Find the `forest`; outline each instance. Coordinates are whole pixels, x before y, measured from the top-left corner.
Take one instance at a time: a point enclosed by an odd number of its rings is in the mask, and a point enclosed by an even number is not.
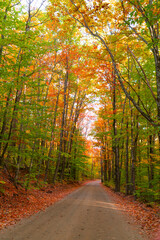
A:
[[[63,0],[37,1],[1,0],[0,5],[0,107],[0,172],[5,174],[15,188],[22,187],[26,190],[35,187],[40,187],[48,183],[77,181],[100,178],[104,185],[111,187],[117,192],[122,192],[127,195],[132,195],[136,198],[149,202],[159,202],[160,196],[160,57],[159,53],[160,39],[159,25],[160,21],[160,2],[156,0]],[[5,178],[0,181],[0,190],[3,194],[6,179]]]

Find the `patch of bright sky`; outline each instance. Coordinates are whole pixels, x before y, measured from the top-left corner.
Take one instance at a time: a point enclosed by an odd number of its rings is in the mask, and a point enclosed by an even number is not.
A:
[[[94,123],[97,119],[97,115],[96,113],[100,107],[98,98],[96,98],[94,102],[88,106],[87,107],[88,109],[92,108],[94,110],[86,110],[86,115],[84,118],[82,123],[81,124],[83,133],[88,140],[92,140],[93,138],[90,134],[92,130],[92,127]],[[25,11],[27,11],[29,3],[31,4],[31,9],[34,10],[39,9],[43,11],[45,10],[49,3],[48,0],[21,0],[21,6],[23,6]],[[88,44],[90,45],[97,44],[97,42],[90,34],[86,33],[86,31],[83,27],[81,30],[82,35],[81,44],[83,45]],[[93,6],[93,0],[87,2],[91,5],[89,6]],[[104,0],[104,2],[108,2],[105,0]]]
[[[99,98],[95,98],[93,103],[88,104],[86,108],[85,115],[85,116],[81,123],[82,132],[88,140],[93,140],[93,136],[91,136],[91,131],[92,133],[94,123],[97,119],[97,113],[100,107],[101,107],[99,103]]]
[[[29,3],[31,5],[31,9],[35,10],[33,9],[38,9],[40,8],[41,10],[45,10],[46,6],[47,8],[48,2],[47,0],[20,0],[21,6],[23,6],[25,9],[26,11],[28,8]]]

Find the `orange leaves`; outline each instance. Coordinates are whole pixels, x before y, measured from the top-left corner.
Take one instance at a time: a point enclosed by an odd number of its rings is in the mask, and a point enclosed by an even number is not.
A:
[[[124,209],[123,213],[127,212],[128,214],[134,218],[134,221],[136,225],[138,223],[140,226],[141,224],[141,229],[142,233],[147,233],[149,237],[149,239],[153,239],[157,240],[160,238],[154,238],[155,236],[153,235],[157,235],[157,237],[158,237],[160,220],[158,216],[159,209],[158,205],[157,207],[156,205],[151,208],[151,207],[146,205],[146,204],[135,201],[133,196],[129,196],[127,197],[123,195],[124,194],[119,195],[115,193],[110,189],[108,187],[104,187],[104,188],[107,192],[114,200],[116,202],[120,205],[121,209]]]
[[[49,81],[46,81],[46,85],[49,85]]]
[[[40,190],[30,190],[26,193],[23,189],[15,190],[15,189],[12,184],[8,182],[6,185],[5,190],[5,194],[0,193],[0,229],[2,229],[7,226],[15,223],[22,218],[30,216],[41,210],[43,210],[47,207],[61,199],[81,185],[71,184],[57,184],[54,188],[49,185],[48,185],[44,188]]]

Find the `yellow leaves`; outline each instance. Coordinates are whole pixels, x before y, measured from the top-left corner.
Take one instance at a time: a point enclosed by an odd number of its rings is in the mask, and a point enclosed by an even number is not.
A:
[[[74,13],[80,11],[81,9],[80,10],[81,6],[79,2],[78,4],[74,5],[72,5],[72,13]],[[82,11],[81,10],[81,12],[82,12]]]

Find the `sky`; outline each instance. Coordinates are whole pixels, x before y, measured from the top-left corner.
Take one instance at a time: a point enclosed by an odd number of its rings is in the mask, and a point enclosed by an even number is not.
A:
[[[23,5],[28,6],[29,1],[31,1],[31,4],[32,8],[39,8],[41,5],[41,8],[43,11],[48,4],[48,0],[20,0],[22,6]]]
[[[99,108],[99,105],[97,104],[94,105],[94,110],[87,110],[86,112],[86,116],[83,121],[82,123],[83,129],[83,133],[88,140],[91,140],[93,138],[90,134],[92,130],[92,126],[94,122],[97,118],[96,112]],[[29,1],[31,2],[31,9],[36,9],[40,7],[41,10],[45,10],[46,6],[50,3],[49,2],[48,0],[20,0],[21,4],[21,5],[26,6],[25,12],[26,10],[27,12]],[[84,45],[88,38],[91,43],[94,41],[93,38],[89,38],[88,34],[85,39],[85,36],[86,34],[84,29],[84,33],[82,30],[82,34],[84,35],[83,42],[84,40]],[[97,99],[96,102],[97,103],[98,103]]]

